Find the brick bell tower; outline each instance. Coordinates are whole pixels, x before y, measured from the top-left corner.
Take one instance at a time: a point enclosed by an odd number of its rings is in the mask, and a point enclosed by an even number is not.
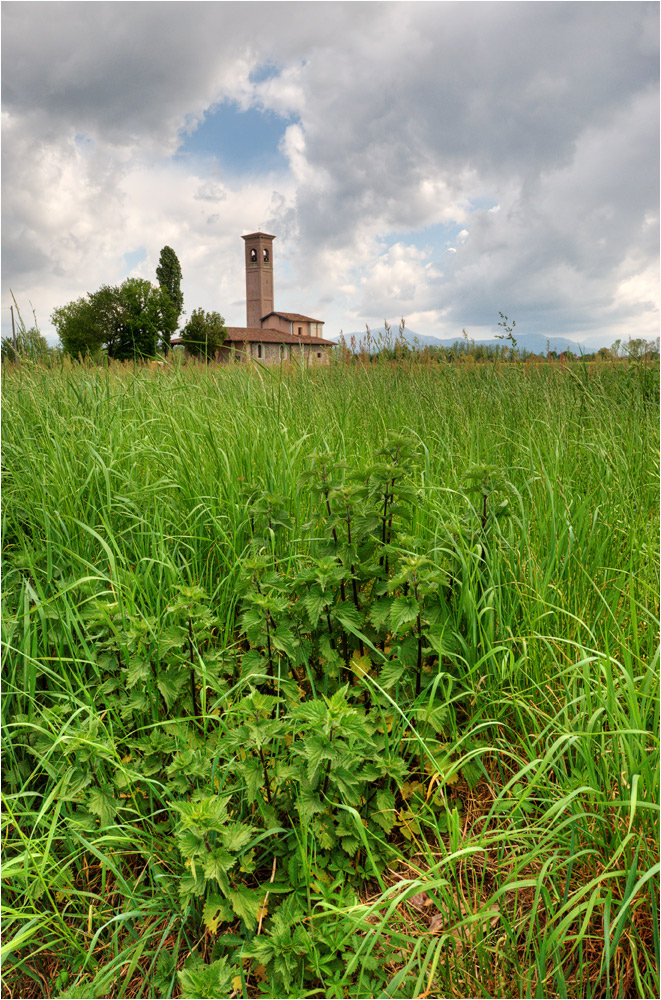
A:
[[[242,236],[245,243],[247,328],[260,328],[262,317],[272,312],[274,307],[273,276],[273,241],[276,237],[260,232]]]

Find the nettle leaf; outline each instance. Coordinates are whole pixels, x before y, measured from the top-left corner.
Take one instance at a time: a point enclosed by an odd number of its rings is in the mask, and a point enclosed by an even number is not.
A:
[[[262,674],[266,673],[268,666],[267,660],[258,649],[251,649],[242,655],[241,667],[243,676],[247,678],[257,674]]]
[[[350,665],[353,671],[359,676],[363,676],[371,673],[372,665],[370,657],[366,654],[361,656],[356,651],[352,656]]]
[[[127,670],[126,682],[129,689],[133,688],[138,681],[147,681],[150,677],[150,669],[148,661],[137,657],[132,657]]]
[[[342,835],[341,844],[342,849],[351,857],[354,857],[361,845],[359,840],[354,836],[343,836]]]
[[[254,890],[242,887],[228,891],[228,896],[234,911],[244,922],[249,931],[255,929],[258,917],[264,898],[265,894],[263,889]]]
[[[358,628],[363,624],[363,613],[357,609],[354,604],[344,601],[335,606],[333,613],[333,617],[344,626]]]
[[[252,828],[245,824],[238,822],[232,822],[225,827],[221,834],[222,841],[227,850],[237,852],[243,849],[250,841],[252,837]]]
[[[324,817],[318,817],[314,819],[314,830],[317,841],[323,850],[330,850],[337,844],[337,838],[332,821]]]
[[[279,652],[283,653],[290,658],[294,658],[297,644],[297,640],[291,630],[283,627],[279,625],[277,630],[271,631],[271,642],[272,648]]]
[[[325,812],[325,807],[316,791],[311,785],[302,781],[298,798],[296,804],[301,820],[305,823],[310,823],[315,815],[315,814]]]
[[[210,998],[227,997],[233,994],[234,990],[233,986],[236,970],[234,966],[227,967],[228,956],[223,956],[209,966],[197,959],[195,964],[178,972],[181,985],[181,993],[183,1000],[210,1000]]]
[[[213,934],[217,933],[219,923],[230,922],[234,916],[232,907],[229,901],[220,895],[213,894],[208,897],[203,910],[203,918],[206,928]]]
[[[115,677],[110,677],[100,685],[98,689],[98,695],[103,696],[111,694],[123,686],[121,681]]]
[[[401,628],[401,626],[415,620],[420,610],[419,604],[411,594],[410,596],[394,598],[389,616],[391,625],[395,631]]]
[[[238,770],[245,780],[248,798],[250,803],[254,802],[260,797],[260,793],[264,779],[263,772],[260,761],[253,757],[243,760],[236,765]]]
[[[127,719],[134,711],[145,711],[149,709],[149,699],[143,690],[133,691],[133,692],[126,702],[122,705],[121,712],[122,718]]]
[[[183,626],[171,625],[159,634],[157,642],[158,655],[164,657],[173,649],[181,649],[188,639],[188,635],[187,631]]]
[[[385,776],[386,771],[382,761],[366,762],[360,769],[360,781],[372,783]]]
[[[319,648],[320,654],[326,664],[332,667],[341,664],[341,656],[333,646],[329,633],[325,630],[319,637]]]
[[[328,708],[331,716],[335,716],[350,708],[346,697],[348,689],[348,685],[345,684],[344,686],[336,691],[328,701]]]
[[[131,789],[144,778],[144,770],[138,771],[125,766],[120,770],[116,770],[114,774],[114,782],[117,790]]]
[[[315,629],[328,600],[328,596],[323,594],[319,587],[313,587],[302,597],[302,602],[309,616],[313,628]]]
[[[182,901],[186,902],[193,898],[202,896],[206,888],[207,883],[201,871],[196,870],[195,872],[188,872],[182,875],[179,884],[179,893]]]
[[[334,749],[331,741],[324,733],[312,732],[305,740],[300,750],[302,751],[308,762],[308,777],[311,782],[313,781],[317,771],[323,761],[328,759],[332,760],[334,756]]]
[[[416,719],[420,722],[425,723],[437,732],[442,732],[448,717],[448,706],[444,703],[427,702],[424,706],[415,709],[414,714]]]
[[[380,629],[390,616],[393,600],[387,596],[374,602],[371,607],[368,616],[370,621],[376,629]]]
[[[393,792],[385,789],[381,789],[377,792],[376,799],[376,804],[377,808],[372,814],[371,818],[387,833],[394,827],[396,821],[395,812],[395,796]]]
[[[87,806],[90,811],[99,817],[101,826],[106,826],[114,817],[118,810],[118,805],[114,797],[114,789],[111,784],[107,784],[101,788],[92,789],[87,802]]]
[[[347,802],[352,803],[356,803],[359,797],[359,794],[364,784],[356,774],[352,767],[335,766],[331,773],[332,780]]]
[[[417,653],[418,643],[416,635],[409,635],[395,647],[397,658],[403,664],[409,666],[415,666],[417,659]]]
[[[66,794],[67,797],[72,797],[76,795],[86,788],[92,782],[92,775],[88,772],[76,766],[71,766],[66,773],[61,784],[62,798]]]
[[[292,714],[295,718],[301,719],[307,722],[313,727],[325,725],[328,720],[328,709],[325,703],[319,699],[304,702],[293,709]]]
[[[173,801],[169,803],[170,807],[179,812],[181,817],[182,829],[192,829],[197,833],[209,830],[222,831],[227,821],[227,805],[228,795],[222,796],[212,795],[214,796],[199,796],[189,801]]]
[[[383,688],[387,690],[395,686],[402,676],[406,668],[403,664],[396,660],[391,660],[382,666],[379,676],[379,682]]]
[[[205,850],[205,843],[204,839],[191,830],[185,830],[178,833],[176,839],[179,850],[183,857],[189,859],[197,855],[202,854]]]
[[[204,865],[204,874],[207,879],[214,879],[221,880],[224,873],[228,871],[235,865],[237,858],[222,847],[217,846],[205,854],[203,861]]]
[[[186,681],[186,677],[183,671],[177,672],[169,671],[160,675],[157,682],[158,689],[165,701],[168,711],[172,708],[178,698],[180,690]]]

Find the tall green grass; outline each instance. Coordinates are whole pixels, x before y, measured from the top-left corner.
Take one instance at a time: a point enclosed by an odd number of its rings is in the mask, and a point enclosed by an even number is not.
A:
[[[166,774],[152,773],[136,792],[128,722],[94,703],[105,672],[89,610],[101,598],[114,607],[120,623],[146,622],[160,636],[177,587],[200,586],[213,609],[218,650],[236,648],[237,584],[252,535],[245,493],[252,485],[286,497],[298,551],[315,553],[309,493],[299,487],[311,454],[324,451],[350,465],[365,463],[390,429],[408,435],[419,451],[412,531],[425,551],[463,558],[460,610],[467,627],[457,641],[456,666],[465,693],[459,702],[448,688],[444,737],[450,763],[437,795],[409,793],[410,827],[399,825],[399,860],[368,881],[330,888],[317,876],[321,846],[301,827],[296,862],[308,875],[307,928],[320,928],[306,978],[290,986],[290,996],[658,996],[658,373],[646,365],[432,366],[405,364],[306,369],[180,368],[5,367],[3,375],[3,517],[4,977],[6,996],[175,996],[194,987],[176,974],[192,952],[213,961],[217,943],[177,891],[185,869],[175,848]],[[489,555],[487,587],[478,561],[458,543],[473,507],[463,476],[474,465],[496,465],[507,482],[513,517]],[[74,819],[77,769],[93,769],[99,787],[124,775],[122,809],[86,827]],[[263,995],[262,973],[245,961],[227,987],[240,996]],[[393,722],[392,739],[406,744],[416,739],[405,705]],[[291,537],[272,542],[278,560],[292,559]],[[422,909],[406,901],[425,891]]]

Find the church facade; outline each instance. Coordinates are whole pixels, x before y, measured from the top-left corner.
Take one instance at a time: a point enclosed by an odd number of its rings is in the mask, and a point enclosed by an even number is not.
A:
[[[242,236],[244,242],[246,285],[246,327],[228,327],[226,339],[217,355],[217,360],[221,362],[254,360],[266,364],[275,364],[295,358],[305,363],[324,364],[330,362],[330,350],[335,344],[323,338],[323,321],[298,313],[274,311],[273,242],[275,236],[260,232]],[[182,341],[178,338],[171,341],[173,346]]]

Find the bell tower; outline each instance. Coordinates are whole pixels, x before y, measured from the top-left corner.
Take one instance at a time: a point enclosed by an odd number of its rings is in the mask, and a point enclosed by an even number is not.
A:
[[[274,298],[273,285],[273,241],[276,237],[260,232],[242,236],[245,243],[247,328],[261,328],[261,319],[273,311]]]

